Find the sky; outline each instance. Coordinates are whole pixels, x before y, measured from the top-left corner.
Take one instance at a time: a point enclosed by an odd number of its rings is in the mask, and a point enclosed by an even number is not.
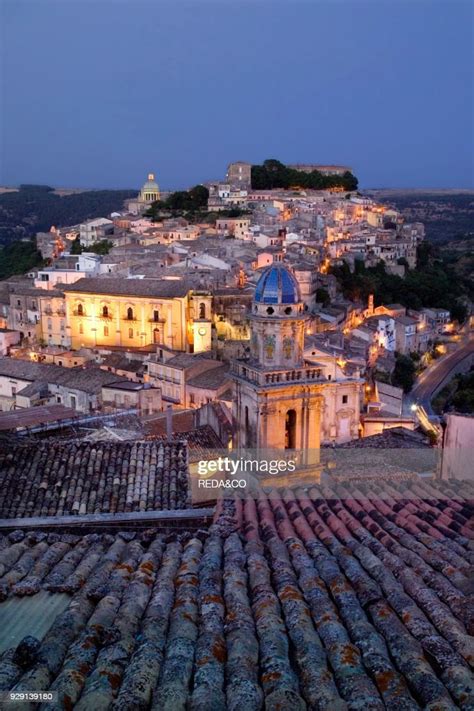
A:
[[[164,189],[186,188],[202,181],[223,179],[228,162],[241,160],[259,163],[270,157],[286,162],[339,163],[353,167],[362,187],[474,187],[473,110],[474,99],[473,6],[472,0],[0,0],[0,115],[0,185],[39,183],[65,187],[139,187],[151,171]]]

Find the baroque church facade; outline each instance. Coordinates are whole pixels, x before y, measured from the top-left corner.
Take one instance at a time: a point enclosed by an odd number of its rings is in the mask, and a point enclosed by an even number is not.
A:
[[[232,371],[235,386],[233,415],[236,448],[261,449],[319,450],[321,443],[346,441],[358,437],[361,387],[363,382],[361,377],[347,377],[336,362],[310,362],[304,359],[304,341],[306,316],[297,281],[289,269],[282,265],[273,265],[264,270],[257,284],[250,318],[251,324],[250,355],[233,362]]]

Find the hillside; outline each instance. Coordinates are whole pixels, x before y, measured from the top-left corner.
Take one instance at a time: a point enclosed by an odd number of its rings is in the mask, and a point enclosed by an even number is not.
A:
[[[11,191],[4,191],[0,193],[0,246],[5,246],[16,240],[31,237],[39,231],[48,231],[52,225],[59,226],[64,226],[77,224],[87,219],[108,215],[113,211],[122,209],[124,200],[136,196],[137,191],[131,190],[98,190],[78,192],[58,193],[48,186],[22,185],[19,190]]]
[[[365,190],[366,193],[383,203],[391,205],[401,212],[407,222],[419,221],[425,224],[427,240],[436,243],[444,243],[474,236],[474,190],[440,190],[436,191],[404,190]]]

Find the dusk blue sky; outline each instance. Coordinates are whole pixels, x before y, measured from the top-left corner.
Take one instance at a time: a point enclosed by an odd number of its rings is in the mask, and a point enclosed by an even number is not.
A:
[[[0,184],[45,183],[57,186],[104,187],[138,187],[152,170],[163,187],[176,188],[223,177],[228,161],[277,158],[285,162],[343,163],[352,166],[363,187],[473,187],[473,2],[465,0],[57,0],[0,0],[2,19],[0,46],[2,81]]]

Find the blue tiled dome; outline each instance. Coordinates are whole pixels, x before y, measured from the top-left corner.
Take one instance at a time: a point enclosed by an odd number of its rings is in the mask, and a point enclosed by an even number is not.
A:
[[[257,284],[255,294],[255,302],[265,304],[296,304],[301,300],[300,297],[298,284],[292,273],[285,267],[281,265],[272,265],[264,270]]]

